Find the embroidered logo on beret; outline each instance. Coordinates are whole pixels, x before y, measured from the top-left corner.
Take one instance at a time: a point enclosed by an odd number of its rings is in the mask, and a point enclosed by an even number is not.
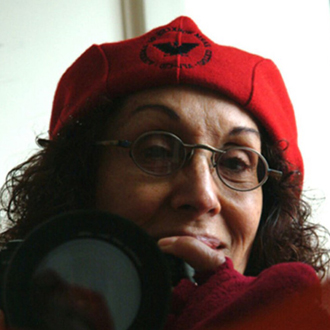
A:
[[[152,36],[148,40],[146,44],[142,48],[140,52],[140,58],[146,65],[154,65],[162,69],[174,69],[178,68],[183,69],[192,69],[197,66],[205,65],[212,59],[212,46],[208,39],[199,32],[196,32],[175,27],[167,27],[159,30]]]

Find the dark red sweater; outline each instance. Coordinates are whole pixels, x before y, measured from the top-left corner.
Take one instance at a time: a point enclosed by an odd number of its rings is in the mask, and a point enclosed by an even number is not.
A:
[[[302,263],[284,263],[276,265],[264,271],[257,277],[246,277],[234,270],[231,260],[227,259],[226,263],[221,266],[212,274],[204,274],[197,277],[197,285],[187,280],[182,280],[173,292],[172,309],[164,330],[214,330],[218,329],[263,330],[290,330],[294,329],[305,330],[321,330],[330,329],[330,320],[329,315],[322,306],[320,284],[319,280],[312,268]]]

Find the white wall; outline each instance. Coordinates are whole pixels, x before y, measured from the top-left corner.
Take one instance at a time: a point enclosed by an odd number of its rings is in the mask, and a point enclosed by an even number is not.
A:
[[[330,15],[329,0],[188,0],[173,0],[161,1],[145,0],[146,8],[146,26],[148,30],[160,24],[165,24],[170,20],[181,14],[187,15],[194,19],[204,33],[218,43],[237,47],[273,59],[278,66],[284,78],[296,112],[300,146],[305,160],[305,193],[310,198],[316,198],[314,220],[322,223],[330,229],[330,175],[327,170],[330,164],[329,141],[330,85]]]
[[[326,114],[330,112],[330,13],[328,0],[148,0],[58,0],[54,1],[32,0],[0,0],[0,74],[0,149],[2,155],[0,165],[0,184],[8,170],[33,152],[35,135],[47,131],[52,98],[59,77],[75,58],[91,44],[123,39],[121,3],[132,4],[138,1],[143,4],[145,18],[143,23],[147,30],[170,21],[181,14],[189,15],[196,21],[204,33],[219,43],[231,45],[272,58],[278,65],[283,75],[296,110],[301,148],[305,158],[306,172],[305,188],[309,195],[330,196],[330,176],[327,166],[330,159],[328,151],[328,126]],[[330,203],[325,200],[314,218],[330,227]]]
[[[0,0],[0,125],[0,149],[1,153],[0,172],[0,185],[4,182],[6,173],[14,166],[23,160],[35,150],[35,135],[47,132],[53,95],[58,81],[65,69],[86,49],[93,43],[121,40],[123,38],[122,25],[121,5],[119,0],[58,0],[54,1],[34,0]]]
[[[223,0],[217,1],[217,6],[206,15],[201,14],[201,2],[197,0],[186,0],[190,5],[186,7],[186,13],[195,18],[205,33],[219,43],[232,45],[273,59],[280,69],[284,78],[296,112],[300,146],[305,162],[305,190],[308,197],[326,198],[315,211],[314,220],[325,224],[330,230],[330,176],[327,172],[330,164],[330,155],[328,149],[329,137],[330,89],[330,15],[329,0],[233,0],[229,1]],[[215,1],[209,0],[203,0],[203,7],[211,8]]]

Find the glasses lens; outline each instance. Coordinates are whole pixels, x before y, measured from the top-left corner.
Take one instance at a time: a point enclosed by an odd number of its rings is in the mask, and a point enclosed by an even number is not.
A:
[[[217,163],[217,171],[220,178],[226,185],[235,189],[244,191],[251,190],[259,186],[261,182],[265,179],[267,171],[267,166],[261,155],[257,152],[250,149],[242,148],[233,148],[228,150],[224,154],[220,154]]]
[[[185,150],[180,140],[171,134],[165,133],[147,133],[136,140],[132,147],[132,156],[136,164],[144,171],[148,173],[161,176],[170,174],[182,166],[185,156]]]

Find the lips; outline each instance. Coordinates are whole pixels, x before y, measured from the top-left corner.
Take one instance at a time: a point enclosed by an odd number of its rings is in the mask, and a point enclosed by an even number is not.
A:
[[[203,236],[197,235],[198,236],[193,236],[197,239],[208,246],[213,249],[217,249],[221,247],[221,243],[219,239],[212,237]]]
[[[184,232],[176,233],[178,232],[174,233],[169,233],[165,235],[163,235],[156,240],[158,240],[162,238],[169,237],[192,237],[198,240],[209,247],[215,250],[215,249],[219,249],[224,248],[224,245],[218,238],[211,236],[200,234],[196,234]]]

